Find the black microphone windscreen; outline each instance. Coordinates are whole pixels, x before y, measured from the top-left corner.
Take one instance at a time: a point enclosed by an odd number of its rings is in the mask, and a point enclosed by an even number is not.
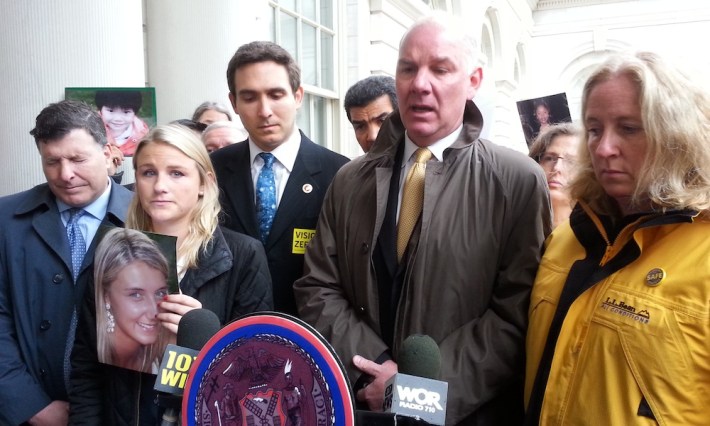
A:
[[[221,327],[219,319],[213,312],[207,309],[193,309],[182,316],[179,322],[176,342],[177,346],[193,349],[199,351],[209,340],[213,336],[219,331]]]
[[[436,342],[430,337],[426,335],[415,334],[406,338],[399,349],[399,353],[397,361],[398,371],[404,374],[436,380],[439,379],[441,364],[441,356],[439,348]]]

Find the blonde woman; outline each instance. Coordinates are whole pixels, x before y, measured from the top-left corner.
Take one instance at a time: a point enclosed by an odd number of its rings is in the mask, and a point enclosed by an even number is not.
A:
[[[570,184],[571,196],[578,201],[567,223],[560,225],[548,238],[531,296],[527,342],[526,404],[528,425],[629,425],[634,424],[707,425],[710,414],[708,395],[710,348],[710,219],[710,98],[695,82],[651,53],[615,54],[591,74],[583,89],[582,104],[585,149],[580,152],[577,175]]]
[[[219,203],[214,171],[205,147],[195,133],[177,123],[155,127],[139,144],[132,159],[136,175],[136,194],[129,209],[127,227],[177,237],[177,270],[179,285],[179,293],[167,295],[159,305],[158,319],[174,338],[180,318],[189,310],[203,308],[213,311],[224,324],[242,315],[257,311],[273,309],[271,282],[264,250],[260,242],[250,237],[218,227]],[[156,424],[160,408],[152,403],[154,379],[129,377],[123,374],[107,384],[89,358],[75,350],[72,356],[75,374],[72,379],[73,388],[70,397],[71,408],[70,419],[95,424],[136,424],[139,418],[141,424]],[[103,408],[117,405],[116,401],[121,401],[123,405],[108,412]],[[148,400],[140,403],[135,401],[147,395]],[[130,399],[118,395],[133,395]],[[109,392],[101,390],[109,387]]]

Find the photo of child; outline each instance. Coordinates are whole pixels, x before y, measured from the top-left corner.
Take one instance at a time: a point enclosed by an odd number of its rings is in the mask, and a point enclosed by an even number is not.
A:
[[[65,88],[65,98],[79,100],[95,106],[105,125],[108,142],[111,146],[115,147],[126,157],[132,156],[138,143],[148,132],[151,126],[155,125],[156,121],[155,110],[155,99],[154,88]]]

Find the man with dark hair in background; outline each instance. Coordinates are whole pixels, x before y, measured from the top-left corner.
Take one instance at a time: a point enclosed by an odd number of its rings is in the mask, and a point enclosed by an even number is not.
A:
[[[76,307],[82,300],[84,290],[92,272],[94,237],[100,225],[122,226],[133,193],[108,179],[108,165],[111,157],[102,120],[92,108],[81,102],[64,101],[47,106],[37,117],[35,128],[31,131],[40,155],[46,182],[26,191],[0,198],[0,424],[66,424],[68,415],[69,356],[73,345],[76,322]]]
[[[365,154],[370,150],[375,141],[380,128],[390,113],[398,107],[394,77],[379,75],[371,76],[359,81],[349,88],[344,99],[344,106],[347,116],[353,127],[358,142]]]
[[[224,223],[226,227],[261,240],[265,248],[273,284],[274,305],[277,311],[297,315],[293,294],[293,282],[302,275],[305,246],[313,235],[325,193],[335,173],[349,159],[314,143],[296,127],[296,115],[305,94],[300,81],[300,69],[289,53],[277,44],[264,41],[256,41],[241,46],[230,60],[227,71],[229,97],[235,112],[239,115],[248,133],[248,139],[217,150],[211,154],[220,189]]]

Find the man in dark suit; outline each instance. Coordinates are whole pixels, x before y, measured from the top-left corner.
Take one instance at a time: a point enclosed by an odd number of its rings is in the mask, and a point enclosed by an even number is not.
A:
[[[31,131],[42,160],[43,171],[47,182],[24,192],[0,198],[0,424],[66,424],[68,417],[68,359],[71,351],[76,323],[76,308],[82,300],[82,294],[91,276],[96,233],[100,225],[122,226],[132,193],[109,179],[108,168],[111,158],[103,122],[96,112],[86,104],[73,101],[64,101],[47,106],[37,117],[35,128]]]
[[[220,190],[224,225],[231,229],[262,240],[267,254],[273,285],[274,304],[277,311],[297,315],[292,286],[294,281],[302,276],[305,245],[313,236],[324,196],[335,173],[349,159],[314,143],[299,131],[295,123],[297,111],[301,104],[304,92],[300,82],[300,69],[289,53],[279,45],[269,42],[258,41],[241,46],[230,61],[227,72],[230,100],[235,111],[240,117],[248,133],[248,140],[215,151],[211,157],[216,170]]]

